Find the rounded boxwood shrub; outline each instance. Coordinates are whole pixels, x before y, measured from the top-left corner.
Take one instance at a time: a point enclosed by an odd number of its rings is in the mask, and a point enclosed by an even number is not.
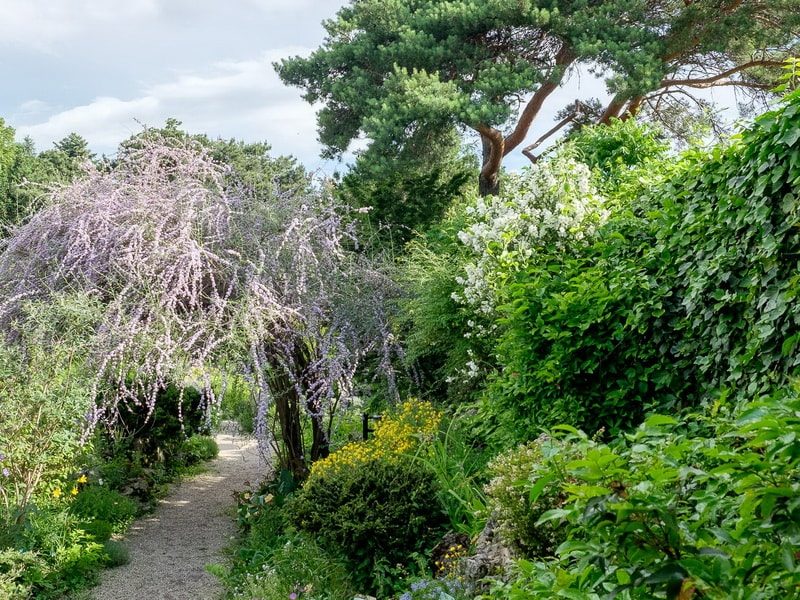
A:
[[[377,583],[373,574],[377,567],[407,563],[409,555],[426,550],[436,542],[445,518],[438,501],[434,474],[408,459],[369,461],[354,468],[311,477],[302,489],[286,505],[291,520],[301,529],[310,533],[323,543],[334,546],[352,562],[356,583],[373,592]]]

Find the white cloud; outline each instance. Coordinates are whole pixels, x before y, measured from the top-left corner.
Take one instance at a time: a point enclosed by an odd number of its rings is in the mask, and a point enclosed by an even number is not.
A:
[[[0,46],[15,46],[32,47],[42,50],[50,50],[53,44],[98,27],[117,22],[129,22],[134,20],[158,15],[160,0],[128,0],[120,1],[98,0],[0,0]]]
[[[23,116],[39,115],[51,111],[52,107],[46,102],[37,99],[33,99],[22,103],[18,108],[17,113],[18,115]]]
[[[189,131],[206,133],[211,136],[236,137],[250,141],[267,140],[277,153],[293,154],[310,163],[316,163],[319,147],[316,138],[315,110],[300,99],[300,91],[283,85],[275,73],[271,63],[281,57],[307,53],[308,49],[297,47],[271,50],[254,60],[219,62],[207,71],[179,73],[171,80],[144,87],[138,96],[127,100],[107,96],[99,97],[88,103],[59,112],[38,123],[17,126],[19,136],[31,136],[39,148],[45,148],[73,131],[85,136],[92,148],[105,153],[113,152],[120,141],[140,130],[141,124],[159,126],[168,117],[177,117]]]
[[[277,13],[289,11],[296,12],[314,7],[319,9],[321,5],[328,5],[326,8],[331,11],[331,14],[344,3],[339,0],[246,0],[246,3],[256,7],[267,13]]]
[[[32,125],[18,127],[18,136],[30,136],[39,148],[43,149],[72,132],[77,132],[88,139],[92,147],[112,148],[120,141],[140,128],[135,121],[145,122],[157,115],[159,104],[158,99],[151,97],[144,97],[127,101],[111,97],[99,97],[88,104],[68,109],[53,115],[44,122]]]

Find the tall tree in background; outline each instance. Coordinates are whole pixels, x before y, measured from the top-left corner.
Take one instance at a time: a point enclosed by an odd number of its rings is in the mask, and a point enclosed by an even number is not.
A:
[[[576,65],[584,64],[603,77],[613,99],[598,112],[597,119],[604,123],[615,117],[626,118],[645,108],[655,114],[670,115],[699,89],[727,85],[761,93],[771,87],[783,58],[795,52],[800,28],[800,0],[450,0],[355,0],[324,25],[329,35],[323,45],[308,58],[294,57],[275,65],[283,82],[306,89],[305,100],[325,104],[319,115],[320,138],[328,156],[340,156],[354,139],[364,135],[381,148],[397,147],[424,130],[445,131],[452,126],[475,130],[482,141],[481,194],[498,193],[503,157],[522,146],[544,103]]]
[[[140,149],[150,140],[164,139],[183,142],[192,141],[198,143],[209,151],[210,156],[219,163],[229,166],[234,173],[238,184],[244,186],[258,197],[266,197],[280,193],[294,193],[306,191],[309,185],[309,176],[303,166],[298,164],[295,158],[288,156],[275,157],[270,154],[271,146],[265,142],[248,143],[234,139],[212,139],[204,134],[191,134],[184,129],[180,120],[173,118],[167,118],[162,128],[147,128],[124,141],[120,145],[120,156]]]
[[[81,171],[83,161],[95,159],[85,139],[74,133],[54,144],[54,148],[37,154],[32,140],[28,137],[21,142],[16,142],[14,129],[6,125],[0,118],[0,237],[4,236],[6,230],[22,221],[39,208],[48,187],[55,183],[66,183],[72,181]]]
[[[418,135],[398,148],[387,148],[374,144],[359,155],[355,164],[336,188],[336,193],[346,204],[361,209],[369,208],[369,212],[363,215],[365,239],[368,244],[400,246],[406,242],[417,232],[422,231],[441,218],[448,206],[470,186],[475,166],[474,158],[464,154],[460,137],[451,127],[449,132],[430,132],[426,135]]]

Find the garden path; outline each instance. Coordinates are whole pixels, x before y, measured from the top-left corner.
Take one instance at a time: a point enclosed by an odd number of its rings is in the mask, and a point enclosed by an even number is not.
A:
[[[205,565],[220,560],[220,552],[236,534],[232,490],[241,490],[246,482],[257,483],[265,471],[254,440],[236,435],[232,430],[215,436],[220,448],[219,457],[210,463],[208,472],[183,481],[162,501],[154,513],[135,522],[123,541],[130,552],[130,562],[126,565],[103,572],[100,585],[93,591],[95,600],[210,600],[221,596],[222,587],[216,578],[205,571]]]

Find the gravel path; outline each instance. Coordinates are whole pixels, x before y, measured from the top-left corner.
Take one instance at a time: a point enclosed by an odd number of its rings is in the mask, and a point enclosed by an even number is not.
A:
[[[162,501],[154,513],[134,523],[123,541],[130,553],[130,564],[103,572],[100,585],[92,591],[96,600],[203,600],[216,598],[222,593],[222,587],[216,578],[205,571],[205,565],[220,560],[220,550],[229,544],[235,533],[233,490],[242,490],[246,481],[257,483],[265,471],[254,441],[225,433],[216,436],[220,449],[219,457],[209,465],[209,471],[181,483]]]

